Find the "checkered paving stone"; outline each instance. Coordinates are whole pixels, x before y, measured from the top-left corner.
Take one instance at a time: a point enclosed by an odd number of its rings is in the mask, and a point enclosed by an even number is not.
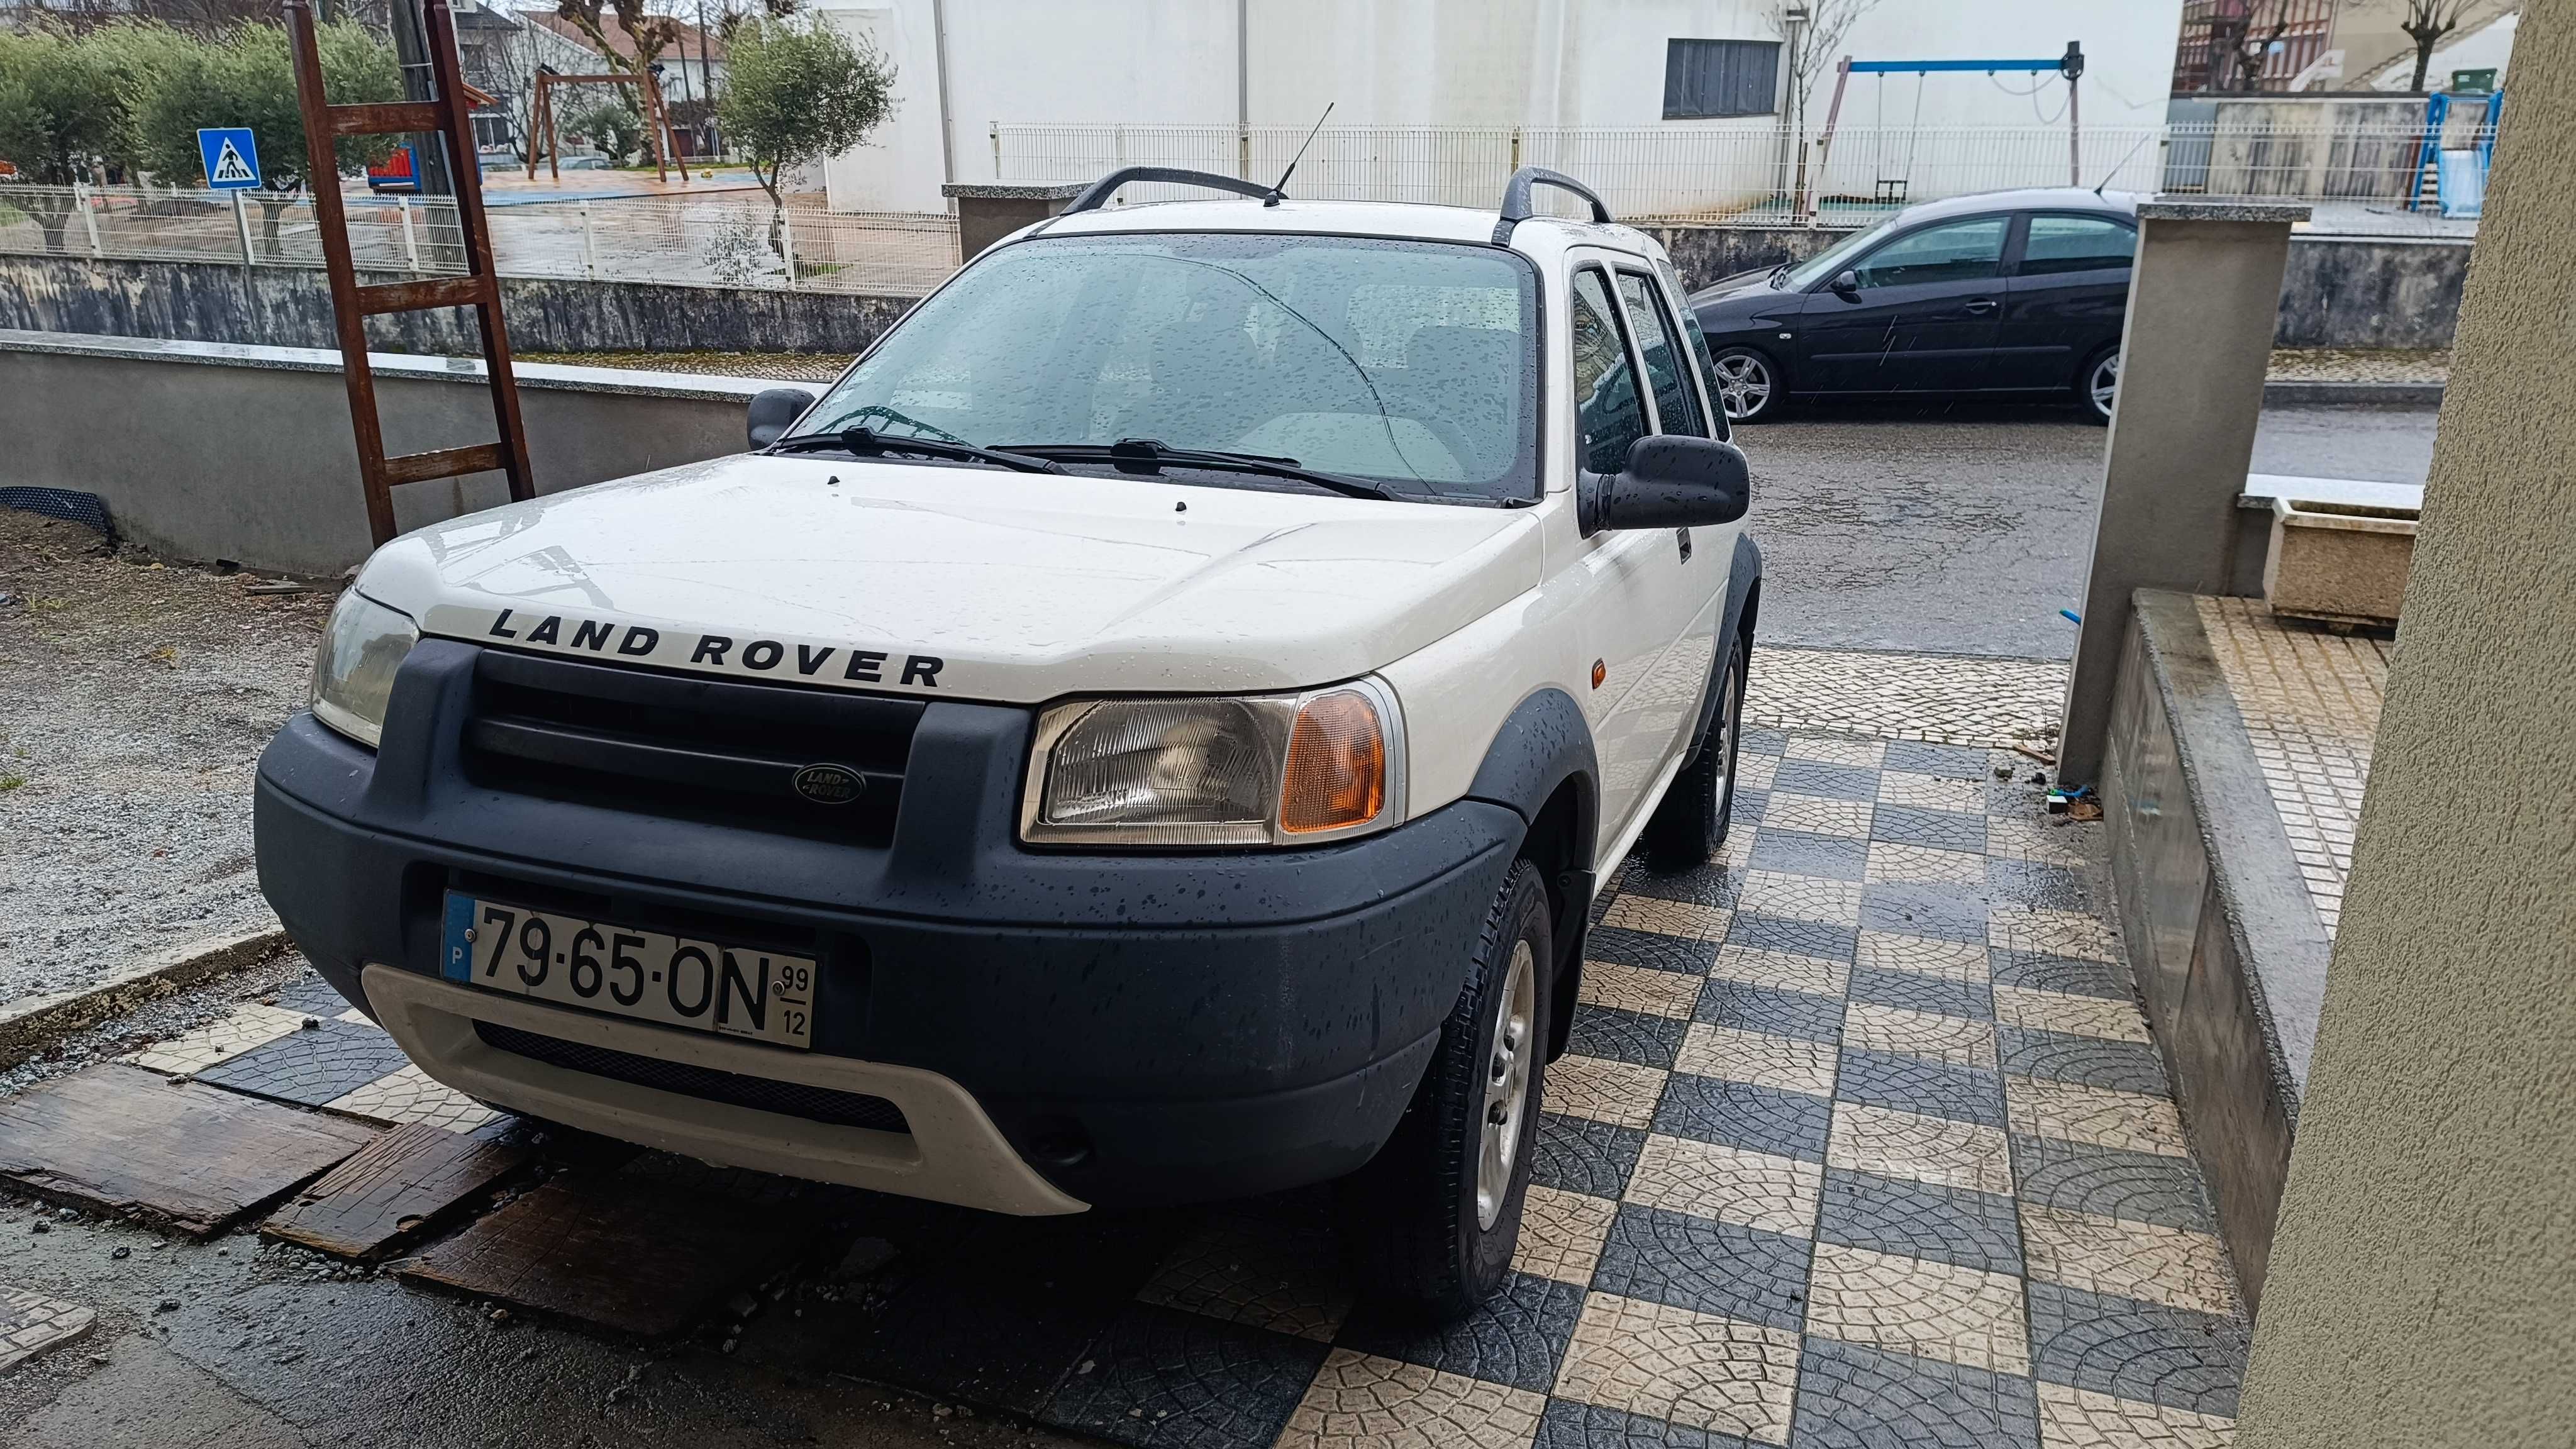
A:
[[[2019,756],[1934,743],[1792,734],[1752,729],[1726,858],[1686,874],[1624,868],[1598,901],[1569,1054],[1549,1066],[1518,1250],[1504,1294],[1466,1322],[1432,1329],[1376,1306],[1348,1276],[1318,1214],[1267,1202],[1178,1215],[1120,1267],[1085,1274],[1112,1284],[1096,1308],[1067,1300],[1025,1322],[952,1306],[970,1297],[925,1279],[931,1338],[1011,1361],[1012,1408],[1141,1449],[1422,1449],[1924,1445],[2064,1449],[2207,1449],[2230,1442],[2247,1332],[2235,1284],[2100,893],[2102,827],[2046,816]],[[148,1066],[390,1121],[435,1120],[454,1104],[322,988],[138,1055]],[[919,1355],[915,1386],[966,1400],[987,1384],[970,1351]]]
[[[93,1328],[96,1316],[91,1309],[29,1290],[0,1287],[0,1373],[32,1357],[76,1340]]]

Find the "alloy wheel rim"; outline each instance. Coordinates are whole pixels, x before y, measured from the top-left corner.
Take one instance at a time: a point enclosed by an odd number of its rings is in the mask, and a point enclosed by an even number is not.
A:
[[[1742,353],[1719,359],[1715,367],[1722,406],[1730,419],[1743,419],[1758,413],[1767,403],[1772,391],[1772,383],[1766,367],[1757,359]]]
[[[1726,805],[1735,755],[1734,742],[1739,723],[1741,694],[1734,659],[1730,657],[1722,687],[1724,692],[1716,725],[1717,734],[1711,742],[1721,766],[1715,777],[1713,787],[1715,800],[1721,809]]]
[[[2092,405],[2106,418],[2112,411],[2119,371],[2119,356],[2115,352],[2096,366],[2089,384],[2089,389]]]
[[[1535,961],[1529,942],[1525,938],[1515,941],[1497,1011],[1481,1115],[1476,1204],[1479,1230],[1491,1230],[1501,1215],[1518,1156],[1535,1046],[1532,1038],[1535,1001]]]

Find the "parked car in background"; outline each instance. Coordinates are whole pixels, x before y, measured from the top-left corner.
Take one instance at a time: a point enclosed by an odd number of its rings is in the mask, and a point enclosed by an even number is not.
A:
[[[1986,193],[1911,206],[1805,260],[1726,277],[1688,299],[1710,347],[1713,380],[1730,420],[1769,420],[1795,398],[1941,394],[2073,398],[2095,420],[2108,420],[2118,374],[2120,342],[2137,233],[2135,196],[2064,188]]]

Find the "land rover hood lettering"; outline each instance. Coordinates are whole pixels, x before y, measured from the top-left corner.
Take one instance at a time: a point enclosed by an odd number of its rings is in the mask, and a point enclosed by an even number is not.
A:
[[[503,608],[490,612],[473,635],[512,646],[541,648],[560,653],[623,657],[638,662],[735,674],[936,689],[945,660],[933,655],[792,639],[744,638],[715,633],[667,632],[647,626],[559,613]],[[477,612],[445,604],[434,611],[434,626],[448,626]]]

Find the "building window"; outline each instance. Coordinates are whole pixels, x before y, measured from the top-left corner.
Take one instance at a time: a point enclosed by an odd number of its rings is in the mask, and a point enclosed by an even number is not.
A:
[[[1764,41],[1670,39],[1668,45],[1663,110],[1665,120],[1768,114],[1775,110],[1780,43]]]

